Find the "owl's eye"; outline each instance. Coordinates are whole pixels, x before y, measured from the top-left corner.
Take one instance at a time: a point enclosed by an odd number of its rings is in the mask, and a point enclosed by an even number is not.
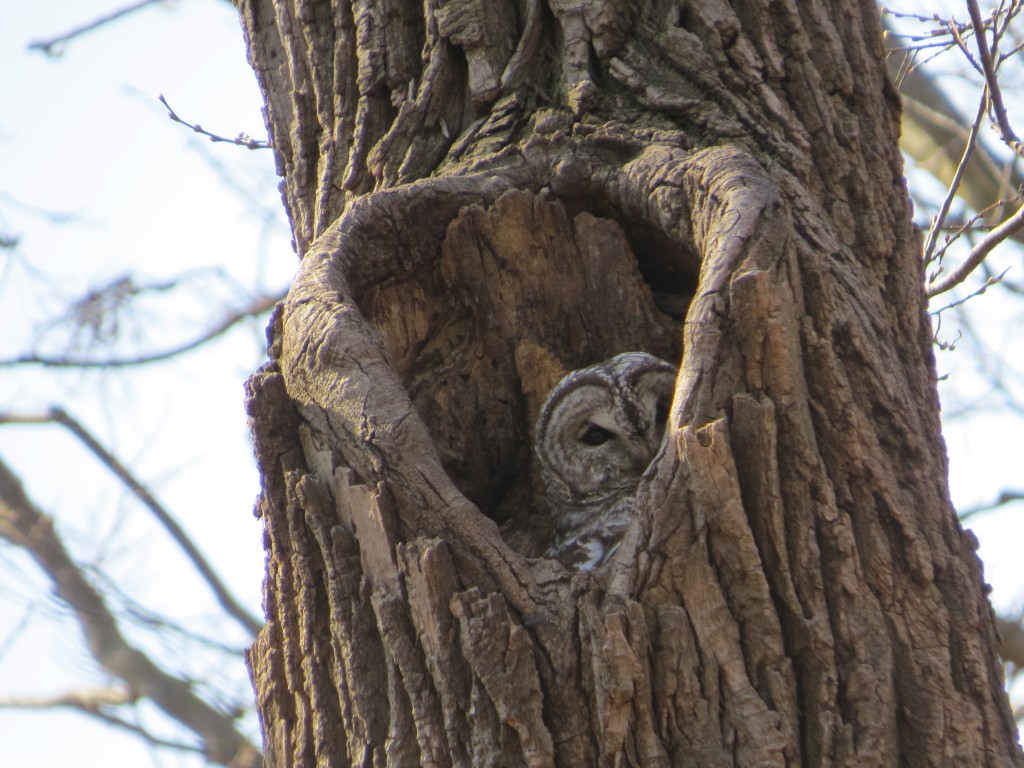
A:
[[[587,445],[592,446],[599,446],[609,441],[614,437],[613,433],[608,430],[596,425],[591,425],[581,437],[581,441]]]

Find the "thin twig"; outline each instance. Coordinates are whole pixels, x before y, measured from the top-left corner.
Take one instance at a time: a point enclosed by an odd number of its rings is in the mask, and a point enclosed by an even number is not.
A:
[[[61,55],[63,45],[76,37],[151,5],[156,4],[164,0],[141,0],[132,5],[124,7],[51,39],[32,42],[27,46],[31,50],[42,50],[47,56],[56,57]]]
[[[1017,296],[1024,296],[1024,283],[1013,280],[1009,280],[1004,277],[1000,282],[1003,289]],[[982,274],[986,280],[990,279],[995,276],[987,263],[983,263],[980,267]]]
[[[1004,272],[997,276],[988,278],[981,286],[966,296],[956,300],[938,310],[929,312],[934,316],[938,316],[947,311],[964,305],[972,299],[985,293],[987,289],[1000,282],[1008,270],[1004,270]]]
[[[970,25],[957,26],[952,18],[946,21],[946,27],[954,43],[961,51],[970,65],[978,72],[982,73],[981,65],[977,61],[967,44],[965,38],[967,34],[973,31]]]
[[[1013,215],[1001,224],[994,228],[977,243],[962,263],[938,283],[934,283],[927,291],[928,298],[932,298],[949,290],[963,282],[982,262],[995,247],[1024,227],[1024,205],[1021,205]]]
[[[911,19],[922,23],[933,22],[940,22],[944,20],[936,13],[929,15],[925,15],[907,12],[902,12],[883,6],[878,10],[882,15],[886,15],[902,19]]]
[[[234,138],[228,138],[208,131],[198,124],[192,123],[182,118],[172,109],[164,96],[160,93],[159,100],[168,111],[168,115],[171,120],[190,128],[195,132],[208,137],[213,142],[224,142],[246,147],[251,150],[271,148],[270,141],[252,139],[247,133],[240,133]]]
[[[171,514],[136,477],[79,422],[61,408],[53,407],[49,411],[39,414],[0,413],[0,424],[31,424],[54,423],[65,427],[82,443],[146,506],[184,552],[205,580],[222,608],[254,637],[264,624],[250,613],[234,598],[213,569]]]
[[[956,324],[962,332],[962,340],[965,351],[978,367],[977,375],[988,385],[985,389],[975,391],[972,395],[970,401],[964,400],[949,408],[943,405],[943,417],[949,422],[968,415],[983,407],[991,411],[1005,410],[1019,416],[1024,416],[1024,403],[1017,395],[1017,384],[1022,378],[1021,372],[1015,369],[1005,355],[995,354],[991,333],[976,327],[974,314],[959,306],[956,310]],[[989,283],[999,281],[998,276]]]
[[[99,688],[93,687],[75,689],[51,696],[39,697],[13,696],[0,697],[0,708],[43,709],[62,707],[70,707],[93,713],[104,707],[114,707],[134,703],[139,698],[126,687],[107,686]]]
[[[983,74],[985,79],[994,118],[998,126],[1003,139],[1015,153],[1021,154],[1022,147],[1018,138],[1009,123],[996,71],[986,35],[986,29],[977,0],[967,0],[967,5],[973,26]]]
[[[112,714],[108,709],[136,703],[139,697],[125,687],[106,687],[104,688],[84,688],[72,690],[49,697],[28,697],[20,696],[0,697],[0,709],[41,710],[68,708],[99,719],[110,725],[131,732],[153,746],[202,754],[203,748],[194,744],[168,740],[157,736],[143,727]]]
[[[983,94],[976,117],[973,123],[965,145],[964,151],[939,211],[936,215],[930,228],[924,249],[923,256],[925,264],[931,263],[938,234],[944,224],[947,215],[958,190],[969,159],[977,143],[977,138],[985,111],[985,98]]]
[[[1018,195],[1011,198],[1001,198],[969,218],[967,221],[958,224],[950,223],[943,227],[943,231],[950,233],[942,247],[937,251],[933,259],[941,263],[946,252],[960,237],[968,233],[987,232],[991,230],[991,225],[986,223],[991,213],[997,210],[1001,211],[1009,203],[1016,203],[1021,199]],[[929,283],[933,283],[941,272],[937,272],[928,278]],[[985,270],[986,280],[994,277],[990,270]],[[1005,283],[1002,275],[997,279]],[[1004,269],[1003,275],[1007,274]]]
[[[20,637],[27,628],[34,617],[36,609],[33,605],[29,605],[18,620],[16,624],[5,629],[6,636],[0,642],[0,660],[6,657],[8,651]]]
[[[1024,491],[1008,490],[1003,490],[993,501],[959,511],[958,515],[961,520],[965,520],[972,516],[985,512],[990,511],[1014,502],[1020,501],[1024,501]]]
[[[995,213],[1000,212],[1009,205],[1018,203],[1022,198],[1018,194],[1011,197],[1002,197],[974,214],[965,221],[960,223],[952,222],[947,222],[944,231],[953,232],[955,239],[968,232],[986,232],[990,230],[992,225],[988,222],[995,218]]]
[[[262,314],[270,310],[284,297],[284,293],[273,296],[262,296],[255,299],[249,304],[223,317],[220,322],[210,328],[198,337],[173,348],[149,354],[126,358],[85,359],[28,353],[7,359],[0,359],[0,367],[19,365],[40,365],[46,367],[69,368],[104,368],[125,367],[149,364],[166,360],[195,349],[225,333],[236,324],[251,317]]]
[[[1000,54],[999,59],[1000,64],[1018,54],[1024,47],[1024,41],[1017,43],[1009,52]]]

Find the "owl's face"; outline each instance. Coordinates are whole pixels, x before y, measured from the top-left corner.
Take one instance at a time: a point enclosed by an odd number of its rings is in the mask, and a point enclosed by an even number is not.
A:
[[[659,449],[673,393],[676,369],[668,363],[646,353],[633,352],[621,354],[607,361],[569,374],[552,391],[538,421],[536,447],[549,500],[557,517],[559,506],[576,506],[633,492],[640,477]]]

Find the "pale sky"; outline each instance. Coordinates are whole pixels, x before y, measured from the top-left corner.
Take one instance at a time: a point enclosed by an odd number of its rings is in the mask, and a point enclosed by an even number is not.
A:
[[[0,306],[4,307],[0,358],[24,351],[27,327],[56,316],[67,300],[130,272],[149,282],[215,266],[235,283],[205,273],[195,276],[198,297],[166,307],[161,295],[134,320],[127,317],[126,352],[134,338],[140,348],[162,348],[187,339],[216,315],[217,307],[261,286],[274,292],[286,287],[295,263],[269,152],[211,143],[169,120],[157,98],[162,93],[180,115],[231,137],[243,131],[264,138],[260,94],[247,60],[234,8],[222,0],[190,0],[149,8],[71,42],[57,60],[27,49],[28,42],[57,35],[119,7],[122,0],[11,3],[0,26],[0,170],[0,233],[22,238],[14,256],[0,255]],[[244,378],[264,359],[262,319],[181,360],[126,375],[112,371],[63,374],[29,368],[0,370],[0,410],[34,411],[60,403],[86,424],[154,489],[253,613],[260,615],[263,556],[259,524],[251,514],[259,483],[253,465],[242,399]],[[32,499],[55,518],[77,557],[99,563],[140,602],[197,628],[218,633],[212,600],[164,535],[92,457],[58,427],[0,427],[0,456],[20,474]],[[22,554],[4,546],[0,553],[0,696],[52,694],[103,678],[73,670],[93,667],[82,651],[77,627],[39,587],[38,573]],[[203,765],[202,761],[149,751],[136,740],[76,714],[0,711],[0,765],[13,766]],[[212,670],[237,689],[249,688],[241,658],[236,669]],[[160,729],[161,716],[142,711],[142,722]],[[275,210],[277,219],[266,225],[253,210]],[[240,643],[239,634],[229,625],[222,628],[225,641]],[[48,214],[71,214],[57,226]],[[140,633],[137,642],[153,644],[153,638]],[[247,202],[229,183],[256,199]]]

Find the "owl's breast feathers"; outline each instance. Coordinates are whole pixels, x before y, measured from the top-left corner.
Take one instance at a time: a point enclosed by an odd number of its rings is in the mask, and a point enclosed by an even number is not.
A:
[[[624,530],[616,531],[595,531],[575,536],[568,540],[555,544],[545,553],[544,557],[558,560],[566,567],[575,570],[588,571],[606,563],[619,548]]]
[[[560,507],[554,516],[555,528],[554,541],[544,556],[558,560],[568,568],[579,570],[590,570],[607,562],[618,548],[620,542],[633,517],[634,497],[633,492],[620,492],[615,500],[608,493],[600,504],[591,499],[581,500],[576,504],[566,504]]]

